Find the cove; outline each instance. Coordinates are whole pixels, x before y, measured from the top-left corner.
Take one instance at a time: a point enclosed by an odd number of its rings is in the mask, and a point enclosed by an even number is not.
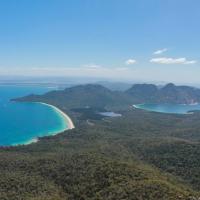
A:
[[[42,94],[53,89],[48,87],[20,86],[0,86],[0,146],[6,146],[23,144],[27,144],[35,141],[39,137],[53,135],[66,129],[68,125],[67,124],[64,118],[57,110],[50,106],[38,103],[27,103],[11,102],[10,99],[19,97],[27,95],[32,93],[37,94]]]
[[[146,103],[148,104],[137,104],[133,106],[136,108],[141,109],[149,111],[164,113],[173,114],[188,114],[193,112],[191,111],[196,111],[200,110],[200,104],[182,104],[150,104]]]

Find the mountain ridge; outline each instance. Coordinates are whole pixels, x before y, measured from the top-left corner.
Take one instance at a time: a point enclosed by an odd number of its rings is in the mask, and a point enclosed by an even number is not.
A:
[[[173,83],[169,83],[164,86],[160,88],[159,89],[156,85],[150,84],[140,84],[134,85],[129,89],[125,92],[134,98],[138,97],[137,101],[139,101],[139,103],[169,103],[186,104],[190,104],[199,103],[200,101],[200,89],[188,86],[177,86]]]
[[[99,84],[93,84],[79,85],[64,89],[65,90],[57,90],[49,92],[43,95],[36,95],[32,94],[21,98],[14,99],[12,100],[19,101],[41,101],[46,100],[48,103],[59,104],[64,101],[65,107],[75,108],[80,107],[88,107],[115,108],[119,107],[119,109],[126,109],[130,106],[135,103],[166,103],[187,104],[191,104],[200,103],[200,89],[188,86],[177,86],[172,83],[170,83],[160,88],[153,84],[135,84],[130,88],[124,92],[120,91],[113,91]]]

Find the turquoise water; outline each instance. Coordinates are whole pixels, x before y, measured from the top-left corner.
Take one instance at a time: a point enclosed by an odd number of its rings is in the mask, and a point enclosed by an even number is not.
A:
[[[21,144],[25,144],[30,142],[35,138],[54,134],[67,128],[67,125],[63,117],[56,111],[52,108],[48,106],[42,104],[36,103],[24,103],[10,102],[10,99],[13,98],[19,97],[33,93],[37,94],[41,94],[53,89],[42,87],[33,87],[11,86],[0,86],[0,146]]]
[[[196,111],[200,110],[200,104],[194,105],[177,104],[136,104],[138,105],[134,105],[134,107],[145,110],[150,111],[158,112],[163,113],[182,114],[186,114],[196,110]]]

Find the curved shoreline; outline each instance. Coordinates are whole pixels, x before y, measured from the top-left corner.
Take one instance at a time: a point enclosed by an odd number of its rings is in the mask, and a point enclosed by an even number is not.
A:
[[[170,112],[159,111],[143,108],[139,107],[146,104],[140,104],[134,105],[136,104],[132,105],[135,109],[143,110],[146,111],[151,112],[164,114],[177,115],[189,115],[194,114],[195,109],[194,112],[193,110],[189,110],[186,112],[182,113]],[[180,105],[187,105],[185,104],[177,104]]]
[[[71,129],[75,128],[74,124],[69,116],[60,109],[57,107],[50,104],[45,103],[41,102],[36,102],[34,103],[39,103],[50,107],[57,111],[60,115],[62,115],[66,122],[68,126],[65,130]]]
[[[53,136],[63,132],[70,129],[74,129],[75,127],[73,122],[69,116],[60,109],[57,107],[50,104],[45,103],[41,102],[34,102],[32,103],[36,103],[44,105],[52,108],[53,109],[63,117],[67,125],[68,126],[64,129],[57,132],[55,132],[50,135],[42,136],[43,137],[49,136]],[[28,141],[22,143],[16,144],[10,145],[12,146],[25,145],[34,144],[32,143],[37,143],[39,141],[38,137],[34,138],[33,138]]]

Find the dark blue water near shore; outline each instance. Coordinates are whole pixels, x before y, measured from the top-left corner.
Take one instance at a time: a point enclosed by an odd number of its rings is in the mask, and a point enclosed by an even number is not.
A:
[[[61,115],[52,108],[48,106],[37,103],[24,103],[10,102],[10,99],[13,98],[19,97],[33,93],[37,94],[41,94],[53,89],[42,87],[38,87],[6,86],[0,86],[0,146],[20,144],[25,144],[35,140],[35,138],[54,134],[65,129],[67,125],[65,121]]]

